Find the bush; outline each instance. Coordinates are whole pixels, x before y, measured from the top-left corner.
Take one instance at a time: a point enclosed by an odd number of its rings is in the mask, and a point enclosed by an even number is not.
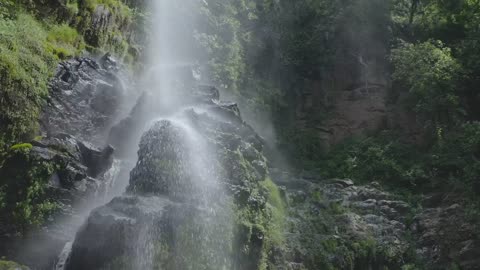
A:
[[[47,45],[48,49],[60,59],[63,60],[70,57],[80,54],[85,47],[85,45],[82,38],[75,29],[70,27],[66,23],[61,25],[56,25],[52,26],[48,33],[47,38]]]
[[[47,194],[48,182],[55,169],[55,164],[38,159],[30,153],[31,149],[31,145],[27,144],[20,144],[11,148],[8,152],[4,163],[0,169],[0,174],[2,178],[0,185],[0,200],[2,216],[13,222],[21,232],[31,226],[38,226],[44,223],[46,218],[52,211],[56,209],[56,205]]]
[[[59,60],[78,55],[84,47],[83,39],[76,30],[65,24],[57,25],[53,24],[50,28],[38,21],[32,16],[21,11],[12,18],[0,18],[0,83],[1,87],[0,92],[0,149],[5,149],[5,145],[18,141],[30,140],[36,134],[40,110],[49,94],[47,85]]]
[[[422,164],[424,157],[413,147],[387,134],[376,138],[353,139],[338,146],[321,162],[321,169],[324,177],[336,177],[351,178],[361,182],[366,182],[377,181],[393,187],[410,188],[419,186],[423,186],[427,183],[428,173]]]
[[[456,59],[452,57],[451,50],[439,41],[431,41],[418,44],[404,44],[402,47],[392,50],[392,60],[395,70],[392,76],[396,82],[409,91],[409,107],[415,110],[427,123],[431,123],[433,128],[435,129],[444,125],[453,125],[460,116],[462,112],[457,82],[460,77],[461,68]]]
[[[47,37],[47,33],[42,25],[29,15],[23,13],[18,15],[16,19],[12,20],[8,19],[0,19],[0,83],[2,87],[0,91],[0,132],[0,142],[7,143],[27,139],[34,134],[37,128],[38,115],[45,98],[48,94],[47,82],[54,69],[56,62],[54,55],[45,50],[45,46]]]

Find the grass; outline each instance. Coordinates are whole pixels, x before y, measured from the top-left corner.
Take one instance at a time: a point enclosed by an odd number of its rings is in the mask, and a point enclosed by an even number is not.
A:
[[[40,109],[48,95],[48,81],[52,76],[56,66],[59,61],[79,54],[85,47],[83,39],[76,30],[65,24],[43,24],[26,12],[21,12],[12,19],[0,17],[0,83],[2,87],[0,91],[0,131],[0,148],[13,142],[31,140],[36,133]]]
[[[7,19],[0,19],[0,84],[3,86],[0,92],[0,130],[4,130],[0,136],[0,141],[6,142],[22,140],[35,132],[37,128],[37,121],[41,106],[45,97],[48,95],[47,83],[52,74],[58,59],[52,54],[45,50],[48,32],[42,24],[41,24],[30,15],[23,13],[13,20]]]

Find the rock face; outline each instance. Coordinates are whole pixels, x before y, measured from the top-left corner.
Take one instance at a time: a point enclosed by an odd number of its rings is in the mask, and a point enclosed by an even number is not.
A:
[[[146,269],[153,267],[164,269],[258,269],[266,265],[272,255],[275,243],[279,244],[273,233],[275,225],[274,218],[278,220],[283,216],[274,214],[281,206],[270,198],[278,191],[268,178],[268,171],[262,151],[263,141],[240,117],[236,104],[218,102],[218,93],[213,87],[194,87],[191,97],[186,96],[187,104],[197,103],[195,109],[187,109],[175,117],[157,121],[142,136],[138,153],[138,161],[130,176],[130,184],[125,195],[114,199],[108,204],[95,210],[78,233],[66,269]]]
[[[310,178],[296,178],[289,174],[272,169],[272,175],[279,186],[284,186],[288,204],[288,221],[287,240],[284,255],[286,263],[284,269],[480,269],[479,256],[478,230],[477,225],[468,219],[466,212],[457,196],[447,199],[441,194],[428,195],[421,203],[422,207],[416,209],[393,194],[385,191],[376,182],[363,186],[355,185],[353,181],[348,179],[334,179],[326,180]]]
[[[286,261],[287,269],[399,269],[409,261],[410,244],[407,240],[406,222],[405,217],[411,210],[407,203],[395,199],[393,195],[379,189],[378,185],[357,186],[350,180],[336,179],[315,183],[305,179],[293,179],[286,176],[276,176],[277,184],[286,186],[286,194],[289,206],[289,230],[287,234]]]
[[[31,142],[31,148],[27,148],[23,151],[18,151],[11,150],[0,171],[0,175],[7,180],[3,183],[7,187],[7,191],[12,201],[18,199],[15,190],[30,190],[34,180],[45,191],[35,196],[35,203],[47,202],[56,204],[55,212],[45,223],[43,229],[30,232],[22,238],[15,234],[15,228],[3,223],[13,219],[2,215],[2,233],[0,237],[0,252],[41,269],[51,264],[65,244],[75,232],[75,220],[79,219],[74,217],[80,214],[83,206],[90,204],[100,195],[106,193],[110,180],[107,173],[113,163],[112,148],[108,147],[101,150],[82,142],[67,134],[58,134],[52,137],[39,139]],[[28,244],[32,241],[45,241],[49,248],[38,250],[32,250],[33,246]],[[6,213],[11,214],[18,210],[7,205]],[[31,219],[35,218],[32,213]]]
[[[51,93],[48,105],[45,107],[42,119],[42,129],[48,134],[64,133],[75,134],[79,139],[93,143],[97,145],[101,145],[105,142],[105,137],[122,107],[125,91],[124,87],[116,72],[118,71],[118,67],[115,61],[107,55],[98,62],[88,58],[77,58],[61,63],[58,68],[55,76],[51,82]]]
[[[439,196],[433,195],[423,202],[426,208],[419,212],[414,218],[412,226],[412,231],[416,238],[416,251],[419,256],[426,259],[426,266],[430,269],[444,269],[445,267],[465,269],[480,269],[480,243],[478,239],[478,225],[469,220],[465,209],[460,202],[445,200],[439,204],[434,202]]]
[[[114,178],[114,148],[104,143],[109,128],[117,116],[123,103],[124,91],[122,84],[118,77],[119,68],[114,59],[107,55],[98,61],[87,58],[71,59],[60,64],[50,86],[51,95],[42,117],[41,124],[44,135],[35,139],[29,143],[12,147],[0,169],[0,174],[7,179],[5,187],[12,198],[8,201],[7,210],[1,213],[0,220],[2,230],[0,234],[0,255],[7,257],[39,269],[50,269],[66,242],[71,240],[82,220],[83,212],[96,201],[102,202]],[[53,213],[38,214],[33,209],[30,220],[37,216],[42,219],[42,228],[21,231],[11,222],[13,217],[9,217],[15,210],[18,190],[34,190],[34,199],[25,198],[25,203],[40,211],[43,206],[56,205]]]

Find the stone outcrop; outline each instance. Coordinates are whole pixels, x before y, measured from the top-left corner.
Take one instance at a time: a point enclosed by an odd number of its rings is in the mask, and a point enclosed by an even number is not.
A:
[[[468,218],[468,214],[459,197],[454,195],[450,197],[439,194],[427,195],[420,203],[421,207],[407,203],[392,193],[383,190],[379,184],[375,182],[365,185],[357,185],[350,179],[332,179],[328,180],[309,177],[299,178],[272,168],[272,176],[278,185],[284,188],[288,206],[288,229],[285,233],[287,238],[284,254],[285,260],[284,269],[467,269],[471,270],[479,269],[479,259],[478,226]]]
[[[435,194],[429,196],[423,201],[424,209],[415,215],[412,225],[412,233],[415,237],[416,241],[416,252],[418,256],[424,258],[428,269],[444,269],[449,266],[451,270],[456,268],[468,270],[480,269],[480,246],[478,224],[468,218],[467,210],[462,202],[444,198],[441,194]]]
[[[122,107],[125,90],[119,77],[121,71],[115,60],[108,53],[98,61],[87,58],[71,59],[60,64],[50,86],[51,95],[43,111],[41,123],[43,136],[39,136],[29,143],[15,146],[8,152],[0,170],[0,175],[7,180],[3,182],[9,194],[13,194],[5,213],[1,215],[0,254],[39,269],[49,269],[56,260],[66,242],[71,240],[82,220],[82,215],[95,201],[103,202],[115,176],[114,160],[113,156],[115,149],[111,146],[105,144],[105,136]],[[7,215],[12,215],[15,199],[15,189],[22,190],[31,189],[33,185],[38,185],[34,204],[49,203],[55,205],[55,210],[45,218],[41,227],[19,230]]]
[[[365,186],[357,186],[350,180],[336,179],[312,182],[311,180],[293,178],[287,175],[274,174],[274,178],[280,186],[284,185],[289,207],[289,221],[286,245],[286,269],[385,269],[399,269],[408,263],[409,257],[410,245],[407,239],[407,226],[405,216],[412,211],[408,204],[395,198],[392,194],[382,191],[376,183]]]
[[[275,210],[281,207],[268,200],[277,189],[268,179],[268,171],[265,158],[262,153],[263,141],[241,118],[236,104],[218,102],[218,93],[214,87],[202,87],[190,89],[192,96],[186,96],[187,104],[198,104],[194,109],[186,109],[177,116],[155,122],[142,137],[138,153],[139,159],[130,176],[130,184],[125,195],[116,198],[106,205],[94,210],[77,235],[66,269],[70,270],[83,269],[143,269],[153,266],[165,269],[257,269],[270,260],[275,242],[273,233]],[[277,220],[283,217],[277,214]]]
[[[43,131],[49,134],[53,134],[61,132],[71,134],[75,134],[79,139],[93,143],[97,145],[102,145],[105,140],[104,138],[122,108],[123,103],[126,93],[122,82],[117,75],[118,67],[113,59],[107,55],[98,62],[88,58],[78,58],[63,62],[59,66],[55,76],[51,82],[51,94],[49,98],[48,105],[45,107],[41,123]]]
[[[66,243],[75,232],[76,228],[75,223],[80,217],[81,209],[106,193],[111,180],[110,175],[106,173],[113,163],[112,148],[108,147],[101,150],[78,140],[67,134],[58,134],[52,137],[41,138],[33,141],[21,151],[11,150],[8,155],[0,171],[0,175],[6,180],[2,183],[7,186],[7,191],[12,200],[16,199],[15,189],[26,190],[32,185],[31,181],[38,181],[39,188],[45,188],[44,194],[35,195],[42,197],[35,198],[35,203],[49,202],[56,205],[54,214],[47,219],[41,229],[30,231],[22,237],[16,234],[18,228],[12,227],[14,224],[8,222],[14,217],[1,216],[0,252],[4,255],[35,266],[40,269],[51,264]],[[36,250],[28,243],[42,240],[48,248]],[[6,213],[11,214],[16,210],[7,205]]]

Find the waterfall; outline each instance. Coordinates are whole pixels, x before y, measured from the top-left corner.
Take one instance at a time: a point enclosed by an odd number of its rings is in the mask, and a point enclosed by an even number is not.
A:
[[[120,231],[125,239],[122,243],[128,251],[129,259],[121,258],[111,263],[110,268],[119,264],[128,269],[157,269],[161,261],[169,261],[175,269],[188,269],[197,263],[207,265],[212,269],[229,269],[232,264],[232,242],[233,228],[231,202],[224,189],[225,172],[220,171],[218,151],[209,137],[199,131],[192,121],[192,115],[205,115],[212,105],[219,106],[212,102],[219,95],[212,92],[207,94],[206,102],[199,102],[194,89],[198,87],[198,74],[194,74],[193,68],[195,56],[192,47],[194,16],[187,14],[189,10],[185,5],[194,5],[195,1],[160,0],[151,2],[152,18],[152,34],[146,63],[149,67],[139,83],[145,92],[144,104],[139,101],[140,110],[133,109],[135,128],[127,131],[133,134],[125,141],[121,141],[121,145],[126,145],[122,161],[116,161],[107,175],[115,174],[120,180],[112,181],[106,197],[118,196],[104,207],[94,210],[77,235],[76,242],[67,244],[59,259],[56,270],[96,267],[76,258],[75,249],[89,233],[89,223],[94,223],[102,230],[107,228],[110,221],[100,221],[114,216],[114,220],[129,218],[130,211],[123,213],[129,208],[139,209],[142,222],[135,222],[135,228],[130,231],[128,225]],[[168,259],[161,256],[159,250],[168,248],[161,252],[170,254]],[[127,191],[122,197],[118,195],[128,184]],[[86,240],[84,245],[90,245],[92,241],[100,239]],[[160,184],[154,181],[167,181]],[[93,255],[81,255],[87,258]],[[172,266],[163,266],[169,270]],[[112,132],[117,133],[114,126]]]

